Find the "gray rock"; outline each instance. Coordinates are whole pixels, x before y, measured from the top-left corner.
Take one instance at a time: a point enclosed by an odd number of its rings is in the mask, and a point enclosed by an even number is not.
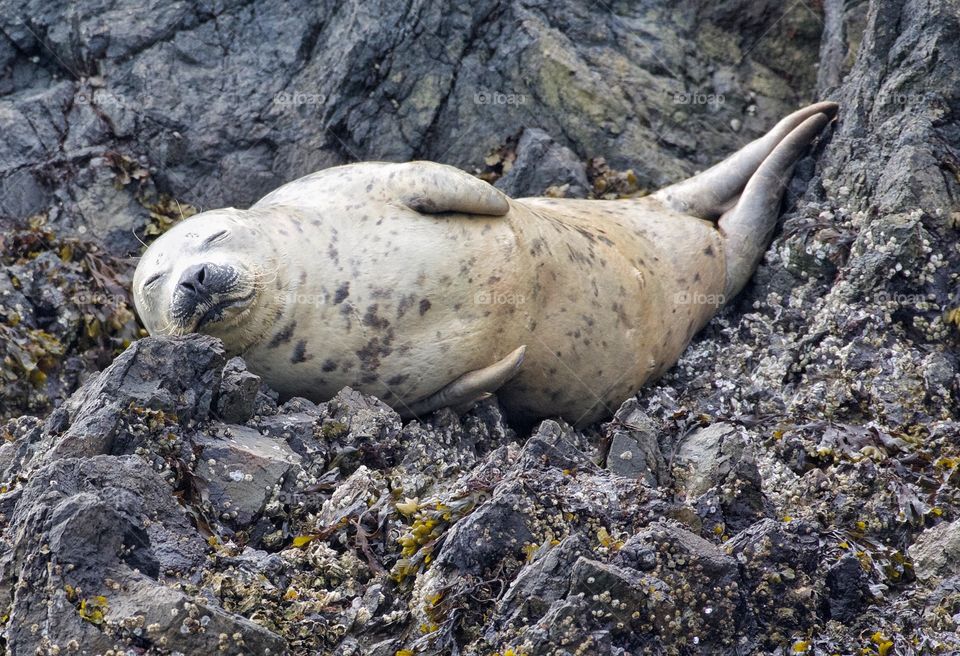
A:
[[[674,460],[674,476],[678,483],[686,492],[689,497],[694,498],[707,492],[712,488],[724,484],[740,462],[746,459],[748,463],[752,462],[752,454],[741,431],[736,427],[728,424],[718,423],[695,431],[681,441]]]
[[[222,345],[213,337],[195,335],[183,338],[148,338],[138,341],[122,354],[105,370],[73,396],[66,405],[69,416],[68,426],[45,457],[47,462],[60,458],[85,455],[131,453],[138,445],[139,439],[124,426],[123,415],[128,409],[168,413],[173,420],[185,424],[192,419],[207,418],[219,392],[222,369],[226,361]]]
[[[256,406],[257,397],[262,379],[248,371],[242,359],[238,358],[231,358],[224,366],[219,396],[217,402],[217,413],[224,422],[239,424],[244,423],[253,416]]]
[[[516,157],[510,170],[495,182],[495,186],[514,198],[534,196],[542,196],[549,187],[562,188],[564,197],[585,198],[591,186],[587,179],[585,164],[569,149],[557,143],[545,131],[535,128],[523,130],[516,148]]]
[[[285,646],[276,636],[249,621],[193,598],[162,583],[169,578],[190,578],[204,563],[208,547],[180,506],[170,503],[170,491],[165,482],[134,456],[96,456],[88,459],[62,458],[34,472],[13,510],[8,536],[12,545],[0,558],[0,595],[10,600],[10,621],[6,631],[7,648],[17,652],[39,644],[66,651],[73,640],[82,648],[79,653],[101,653],[118,645],[162,645],[188,652],[216,649],[220,632],[234,637],[227,653],[239,654],[245,646],[260,653],[285,653]],[[38,624],[45,628],[38,635],[30,627]]]
[[[768,504],[762,489],[759,471],[756,464],[754,450],[743,430],[729,424],[717,423],[695,431],[683,439],[676,451],[673,472],[677,484],[696,505],[703,521],[715,526],[723,522],[724,530],[734,533],[747,527],[769,513]]]
[[[773,0],[677,3],[649,0],[600,7],[580,0],[404,4],[292,0],[289,4],[152,0],[135,12],[106,1],[0,0],[0,356],[0,416],[43,415],[5,423],[0,448],[0,596],[10,613],[3,638],[10,653],[82,652],[325,653],[347,655],[538,653],[788,653],[801,638],[818,654],[881,648],[870,638],[880,629],[900,644],[960,652],[954,619],[957,577],[931,546],[945,536],[921,537],[936,508],[952,520],[959,513],[947,483],[957,435],[955,224],[960,48],[954,16],[933,0],[893,0],[827,4],[829,29],[822,43],[818,5],[787,7]],[[643,439],[646,469],[628,472],[598,466],[603,435],[550,422],[512,432],[491,401],[461,419],[446,411],[405,426],[384,404],[347,389],[330,404],[283,399],[233,374],[216,342],[150,340],[63,403],[139,334],[125,290],[140,236],[193,207],[244,206],[279,184],[321,167],[361,159],[432,159],[474,170],[521,135],[517,163],[500,185],[528,194],[568,177],[583,184],[579,161],[600,156],[650,190],[707,167],[815,96],[819,83],[842,105],[840,120],[795,171],[785,199],[783,226],[750,285],[692,342],[678,366],[638,394],[636,407],[657,427],[665,461],[680,465],[676,482],[663,467],[648,486],[657,458],[647,431],[607,428],[619,456]],[[266,480],[278,481],[272,446],[298,454],[263,505],[251,489],[227,487],[196,451],[227,429],[220,417],[238,423],[258,448],[229,456],[264,464]],[[703,424],[738,426],[736,436],[683,452],[681,437]],[[221,509],[237,495],[254,524],[239,529],[211,513],[211,484]],[[316,519],[323,509],[339,525],[319,533]],[[85,294],[104,294],[116,303],[80,303]],[[897,548],[916,554],[917,579]],[[9,229],[30,216],[33,228]]]
[[[869,584],[869,579],[858,558],[854,554],[848,553],[828,569],[825,581],[829,595],[827,600],[830,618],[842,622],[850,622],[856,618],[872,600]]]
[[[254,429],[231,425],[217,434],[198,436],[192,440],[197,457],[196,475],[204,482],[210,503],[221,518],[232,526],[241,527],[249,525],[262,510],[273,492],[281,485],[284,479],[300,459],[285,442],[262,435]]]
[[[606,465],[609,470],[619,475],[639,478],[652,487],[659,485],[663,477],[667,476],[666,467],[658,442],[658,428],[640,408],[637,400],[633,398],[628,400],[621,406],[607,430],[611,442]]]
[[[912,560],[917,577],[923,580],[929,580],[948,577],[960,574],[960,521],[941,523],[922,532],[908,550],[908,554]]]

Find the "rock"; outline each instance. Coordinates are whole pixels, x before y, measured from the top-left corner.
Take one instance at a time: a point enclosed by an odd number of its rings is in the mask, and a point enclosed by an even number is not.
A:
[[[566,596],[570,587],[570,564],[576,562],[582,556],[589,554],[589,540],[580,534],[574,534],[563,539],[556,545],[533,559],[530,565],[522,569],[502,598],[501,607],[512,609],[512,615],[503,619],[501,623],[514,622],[523,617],[540,617],[547,613],[552,604]]]
[[[839,561],[829,568],[826,577],[826,586],[829,593],[827,600],[830,618],[845,623],[852,621],[858,616],[872,599],[869,587],[869,580],[860,562],[854,554],[846,553]]]
[[[917,577],[922,580],[931,580],[953,576],[960,574],[958,566],[960,562],[960,521],[943,522],[922,532],[908,550],[908,554],[913,561],[914,569]]]
[[[662,477],[667,475],[666,468],[657,438],[658,432],[656,427],[646,414],[641,411],[637,399],[629,399],[621,406],[607,430],[611,440],[611,444],[607,457],[607,469],[617,474],[641,479],[647,484],[653,487],[659,485]]]
[[[820,537],[813,527],[803,522],[792,522],[786,526],[767,518],[736,535],[725,544],[725,551],[733,556],[739,564],[743,584],[750,593],[747,599],[748,607],[758,622],[765,644],[780,644],[796,627],[809,625],[817,615],[816,591],[819,577],[817,571],[821,558]]]
[[[950,563],[958,428],[956,190],[960,54],[955,17],[933,0],[817,3],[788,10],[773,0],[731,0],[688,7],[652,0],[598,7],[578,0],[402,4],[377,2],[195,3],[153,0],[146,11],[132,12],[104,0],[0,0],[0,433],[0,595],[5,603],[4,646],[12,653],[278,653],[388,656],[416,654],[877,653],[911,648],[957,654],[958,579]],[[404,425],[386,405],[348,389],[326,404],[283,398],[255,382],[213,339],[141,340],[128,289],[139,246],[200,207],[246,206],[279,184],[324,167],[357,160],[432,159],[473,171],[515,193],[638,195],[704,170],[828,88],[841,107],[839,119],[794,169],[773,243],[748,287],[692,339],[680,362],[629,401],[610,425],[578,431],[555,421],[510,428],[491,399],[461,418],[446,410]],[[245,473],[240,486],[204,456],[211,449]],[[241,507],[243,520],[221,519]]]
[[[224,365],[219,396],[217,402],[217,414],[225,423],[243,424],[254,415],[261,379],[247,370],[244,361],[239,358],[232,358]]]
[[[674,476],[678,486],[691,499],[695,499],[699,514],[708,524],[718,526],[722,523],[724,529],[733,533],[749,526],[765,515],[767,502],[762,490],[760,475],[755,462],[754,449],[748,442],[743,432],[733,425],[718,423],[695,431],[682,440],[674,458]]]
[[[516,158],[508,172],[496,181],[495,186],[505,193],[515,198],[534,196],[541,196],[551,187],[562,189],[565,197],[582,198],[586,197],[590,185],[587,179],[585,164],[569,149],[557,143],[544,131],[536,128],[529,128],[524,130],[517,145]]]
[[[255,430],[238,426],[232,426],[215,435],[200,435],[192,440],[197,458],[196,474],[205,484],[208,500],[217,514],[229,525],[240,527],[250,524],[261,511],[273,492],[277,490],[283,481],[300,459],[285,443],[273,438],[263,436]]]
[[[246,648],[262,653],[286,653],[285,645],[273,634],[244,619],[195,599],[164,584],[167,579],[188,579],[203,565],[208,547],[179,505],[170,503],[170,491],[165,482],[134,456],[98,456],[85,459],[62,458],[35,471],[25,486],[11,517],[11,548],[0,557],[0,594],[10,602],[10,620],[6,635],[8,648],[17,651],[39,643],[50,649],[67,650],[73,640],[88,654],[124,646],[165,646],[187,652],[215,649],[221,632],[233,637],[226,652],[238,654]],[[44,627],[38,634],[29,628],[38,624]]]
[[[138,341],[122,354],[105,370],[81,389],[67,404],[69,424],[45,458],[49,462],[57,458],[112,453],[130,453],[137,445],[137,437],[128,431],[122,421],[122,414],[129,409],[161,413],[160,422],[167,413],[177,422],[186,423],[195,418],[208,417],[218,394],[223,367],[226,361],[222,346],[216,338],[194,335],[183,338],[148,338]]]

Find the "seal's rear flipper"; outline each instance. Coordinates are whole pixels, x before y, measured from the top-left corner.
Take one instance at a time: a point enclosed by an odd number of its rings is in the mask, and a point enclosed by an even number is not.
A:
[[[783,119],[763,137],[752,142],[726,159],[703,172],[688,179],[658,191],[653,196],[675,211],[706,220],[716,220],[733,205],[751,178],[777,146],[791,135],[799,126],[812,117],[823,115],[830,119],[837,115],[838,105],[832,102],[821,102],[797,111]]]
[[[499,361],[487,367],[466,373],[430,396],[398,410],[403,420],[424,415],[444,407],[452,407],[458,412],[465,412],[476,403],[492,394],[516,374],[523,362],[526,346],[521,346]]]
[[[400,194],[400,201],[409,208],[420,213],[435,214],[448,212],[494,216],[504,216],[509,210],[508,197],[493,186],[455,167],[424,161],[418,161],[394,165]]]
[[[740,291],[755,270],[766,249],[776,225],[782,196],[790,177],[794,164],[808,145],[832,119],[832,115],[818,113],[806,119],[789,133],[766,158],[749,180],[735,205],[720,218],[718,226],[723,237],[725,253],[726,275],[725,295],[728,300]]]

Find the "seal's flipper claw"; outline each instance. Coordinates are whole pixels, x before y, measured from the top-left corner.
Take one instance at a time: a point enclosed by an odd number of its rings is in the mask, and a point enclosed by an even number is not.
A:
[[[456,409],[462,406],[470,406],[494,393],[517,373],[524,360],[526,346],[521,346],[499,361],[487,367],[466,373],[430,396],[400,410],[401,417],[405,419],[424,415],[444,407],[452,407]]]
[[[435,214],[447,212],[493,216],[504,216],[509,210],[509,198],[490,184],[452,166],[423,161],[394,165],[397,173],[395,179],[398,184],[401,202],[412,210],[427,214]]]
[[[783,193],[788,183],[794,165],[805,149],[833,117],[823,112],[809,117],[791,131],[765,159],[746,185],[735,206],[721,217],[718,225],[724,240],[726,271],[725,297],[729,300],[740,291],[754,271],[767,248],[776,225]]]
[[[675,211],[706,220],[716,220],[732,206],[751,178],[779,144],[809,118],[821,115],[830,120],[837,114],[838,106],[835,102],[820,102],[801,109],[784,118],[764,136],[752,142],[716,165],[686,180],[657,191],[653,196]]]
[[[454,412],[459,415],[465,414],[479,403],[492,397],[493,393],[485,393],[472,400],[456,406],[451,406]]]

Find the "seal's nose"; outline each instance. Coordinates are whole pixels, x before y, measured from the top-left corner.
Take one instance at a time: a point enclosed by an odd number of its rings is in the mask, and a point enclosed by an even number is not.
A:
[[[195,296],[202,296],[206,295],[210,292],[209,287],[211,280],[210,270],[208,264],[197,264],[191,266],[184,271],[180,279],[178,286],[181,290]]]
[[[229,294],[238,279],[238,271],[232,267],[208,262],[189,266],[182,272],[173,294],[170,311],[173,318],[183,322],[194,316],[200,307],[208,309],[216,307],[216,302],[223,302],[223,296]]]

